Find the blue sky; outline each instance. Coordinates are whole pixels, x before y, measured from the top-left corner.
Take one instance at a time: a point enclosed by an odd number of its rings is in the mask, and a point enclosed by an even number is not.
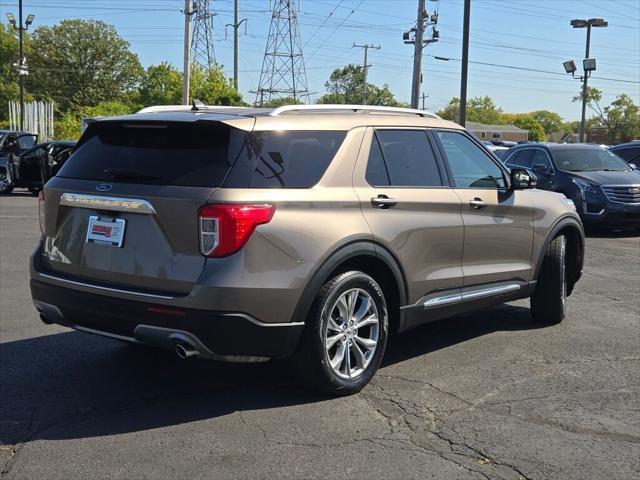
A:
[[[557,111],[567,120],[579,119],[579,105],[571,102],[571,98],[579,89],[579,82],[563,74],[562,61],[572,58],[579,66],[584,55],[586,29],[571,29],[569,19],[603,17],[610,23],[608,28],[593,29],[590,55],[597,59],[598,67],[589,84],[603,90],[605,103],[610,103],[619,93],[628,93],[640,104],[640,0],[472,0],[470,56],[471,63],[469,71],[469,96],[490,95],[506,112],[523,112],[541,109]],[[350,48],[353,42],[381,44],[381,50],[370,51],[370,81],[377,84],[387,83],[399,100],[409,101],[410,94],[413,46],[402,43],[402,34],[415,23],[418,0],[300,0],[300,29],[310,90],[321,94],[332,70],[350,63],[362,63],[362,50]],[[25,13],[36,14],[34,26],[54,24],[65,18],[99,19],[115,25],[145,66],[166,60],[180,68],[182,52],[183,0],[24,0]],[[427,46],[423,63],[423,91],[428,95],[426,108],[436,111],[459,93],[460,61],[445,62],[435,59],[434,55],[455,58],[461,58],[462,16],[463,0],[426,1],[429,12],[439,10],[440,42]],[[240,37],[240,88],[246,100],[253,101],[254,96],[247,91],[257,88],[269,24],[269,0],[240,0],[241,18],[247,17],[247,34]],[[211,0],[216,15],[214,19],[214,37],[216,58],[230,76],[232,71],[232,37],[225,38],[224,25],[232,21],[233,0]],[[7,12],[17,12],[17,1],[0,1],[0,13],[3,20]],[[501,68],[480,63],[493,63],[546,71],[540,72]]]

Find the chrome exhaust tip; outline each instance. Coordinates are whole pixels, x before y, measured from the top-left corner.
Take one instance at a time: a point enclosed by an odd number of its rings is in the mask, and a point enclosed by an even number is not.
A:
[[[184,360],[190,357],[198,356],[200,352],[191,346],[178,343],[175,346],[175,352],[179,358]]]

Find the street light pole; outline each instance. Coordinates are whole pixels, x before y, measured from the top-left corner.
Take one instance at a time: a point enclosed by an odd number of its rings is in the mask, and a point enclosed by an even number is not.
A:
[[[14,65],[18,68],[19,82],[19,100],[20,104],[19,127],[20,131],[24,131],[24,76],[28,74],[26,63],[24,57],[24,33],[33,22],[35,16],[29,13],[23,25],[23,4],[22,0],[19,0],[18,5],[19,10],[17,24],[15,18],[12,13],[7,13],[7,17],[13,28],[18,30],[19,40],[19,57],[18,62]]]
[[[24,131],[24,77],[23,70],[24,58],[23,35],[23,7],[22,0],[19,0],[18,6],[19,10],[18,14],[19,20],[18,27],[19,35],[19,86],[20,94],[19,92],[20,108],[20,124],[19,122],[20,131]]]
[[[585,59],[589,59],[590,51],[591,27],[607,27],[609,23],[600,18],[592,18],[587,20],[577,19],[571,20],[570,25],[574,28],[587,28]],[[587,105],[588,87],[588,78],[590,73],[585,66],[584,70],[584,74],[582,77],[582,104],[580,130],[579,139],[582,144],[585,140],[586,106]]]
[[[586,71],[583,77],[582,100],[581,120],[580,129],[580,141],[582,144],[585,140],[585,133],[586,111],[587,98],[588,86],[587,84],[589,75],[588,76]],[[591,31],[591,22],[588,22],[587,28],[586,45],[585,58],[589,58],[590,45]]]

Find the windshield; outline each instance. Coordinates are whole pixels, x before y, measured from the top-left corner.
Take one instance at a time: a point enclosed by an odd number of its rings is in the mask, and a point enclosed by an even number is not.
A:
[[[558,168],[565,171],[579,172],[596,171],[623,171],[630,170],[630,166],[616,155],[606,150],[597,148],[592,148],[574,149],[564,149],[554,150],[553,152]]]

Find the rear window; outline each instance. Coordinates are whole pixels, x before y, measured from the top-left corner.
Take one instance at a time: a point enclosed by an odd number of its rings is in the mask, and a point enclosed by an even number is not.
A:
[[[246,133],[221,123],[204,122],[198,123],[126,123],[105,122],[93,124],[88,128],[73,154],[57,174],[61,177],[110,182],[121,182],[200,187],[217,187],[221,185],[242,148]]]
[[[345,138],[347,132],[341,131],[265,131],[251,133],[247,138],[247,142],[224,185],[230,188],[310,188],[320,180]]]

